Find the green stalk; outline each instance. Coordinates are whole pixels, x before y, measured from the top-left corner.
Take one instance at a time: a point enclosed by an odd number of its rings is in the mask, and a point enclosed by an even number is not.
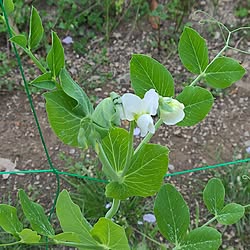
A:
[[[199,80],[205,76],[205,73],[208,68],[217,58],[221,56],[221,55],[225,50],[229,48],[229,43],[231,36],[232,32],[229,32],[226,42],[225,46],[221,49],[221,50],[213,59],[207,66],[204,70],[204,71],[199,74],[191,83],[190,86],[194,86]]]
[[[113,202],[111,207],[109,211],[106,213],[105,218],[110,219],[116,214],[119,208],[120,204],[120,200],[118,199],[113,199]]]
[[[22,46],[22,48],[32,60],[35,64],[41,71],[42,73],[46,73],[47,71],[46,69],[33,54],[28,48],[23,48]],[[4,16],[0,15],[0,18],[7,26]],[[12,27],[10,27],[12,35],[14,35],[15,37],[16,33]]]
[[[145,137],[140,143],[136,149],[134,153],[135,155],[139,150],[144,144],[148,143],[154,134],[150,133],[148,133]],[[155,130],[156,132],[161,125],[162,125],[163,121],[161,118],[156,122],[155,126]]]
[[[133,230],[141,235],[149,240],[157,245],[161,246],[163,245],[159,242],[153,239],[147,235],[141,232],[135,228],[133,228]]]
[[[92,245],[88,245],[84,243],[74,242],[69,242],[56,240],[55,243],[56,241],[56,245],[62,245],[72,247],[84,249],[89,249],[102,250],[103,248],[103,246]]]
[[[214,217],[201,226],[202,227],[209,225],[211,223],[216,220],[217,217],[216,216]]]
[[[130,137],[129,136],[128,151],[126,156],[126,160],[124,168],[122,172],[121,177],[124,177],[127,172],[131,162],[131,160],[133,153],[133,143],[134,135],[135,121],[131,121],[133,122],[130,122],[130,129],[129,133]]]
[[[0,247],[4,247],[16,245],[21,243],[21,241],[15,241],[17,242],[8,243],[0,244]]]
[[[113,181],[119,182],[120,178],[119,177],[111,165],[106,155],[100,142],[98,142],[96,150],[96,152],[98,155],[102,163],[104,173]]]
[[[46,73],[47,71],[46,69],[40,62],[33,54],[29,49],[23,48],[23,49],[32,60],[42,73]]]
[[[88,245],[83,243],[75,242],[68,242],[56,240],[53,241],[55,242],[49,242],[47,243],[45,242],[29,243],[29,245],[34,246],[40,246],[49,244],[50,245],[60,245],[76,247],[83,247],[89,249],[103,249],[103,247],[102,246],[98,246]],[[0,243],[0,247],[13,246],[13,245],[22,244],[28,244],[22,241],[18,241],[16,242],[1,244]]]
[[[106,25],[105,29],[106,27],[106,32],[105,37],[106,35],[106,41],[109,42],[109,16],[110,2],[109,0],[106,0],[106,22],[105,27]]]

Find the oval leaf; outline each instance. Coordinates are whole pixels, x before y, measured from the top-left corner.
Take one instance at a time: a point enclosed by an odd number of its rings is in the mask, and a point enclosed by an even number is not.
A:
[[[27,40],[26,36],[22,35],[17,35],[12,37],[11,36],[10,41],[13,42],[24,49],[26,49],[27,44]]]
[[[48,73],[45,73],[39,76],[35,79],[28,84],[30,84],[38,88],[40,88],[50,90],[54,89],[56,87],[55,83],[52,79],[51,73],[50,72],[46,72]]]
[[[66,94],[72,98],[77,102],[77,104],[74,108],[74,112],[82,116],[84,116],[92,113],[93,111],[93,107],[88,97],[81,87],[72,79],[70,75],[66,69],[62,69],[59,76],[61,85],[63,90],[65,93]]]
[[[29,49],[32,50],[36,48],[39,44],[43,36],[44,29],[43,28],[41,19],[37,10],[32,6],[31,14],[30,19],[30,25],[28,43]]]
[[[161,233],[171,242],[176,244],[179,243],[186,234],[189,226],[190,220],[189,208],[186,203],[181,194],[177,191],[175,187],[170,184],[165,184],[167,185],[162,186],[156,198],[154,206],[154,213],[156,217],[157,224]]]
[[[96,224],[94,226],[91,232],[91,235],[96,239],[103,245],[105,246],[104,249],[117,250],[119,249],[124,250],[128,250],[130,249],[126,235],[124,228],[116,224],[110,220],[106,218],[100,218]]]
[[[111,165],[114,169],[117,172],[122,171],[124,167],[128,150],[129,138],[130,138],[129,133],[125,130],[121,128],[113,128],[108,134],[102,141],[102,146],[105,153]]]
[[[58,234],[51,237],[49,238],[53,238],[52,239],[57,241],[72,242],[79,242],[77,243],[81,242],[81,238],[79,234],[72,232],[65,232]]]
[[[146,92],[150,89],[155,89],[159,95],[164,96],[168,96],[170,97],[174,95],[174,82],[172,77],[168,70],[161,64],[159,62],[148,56],[144,55],[137,54],[132,56],[130,63],[130,68],[131,84],[135,92],[138,96],[143,97]]]
[[[32,83],[30,83],[30,84],[40,89],[51,90],[55,89],[55,87],[56,87],[54,82],[52,81],[46,80],[41,81]]]
[[[18,193],[23,211],[26,217],[30,223],[33,230],[42,235],[48,236],[49,235],[54,235],[54,231],[46,215],[45,215],[43,207],[37,203],[30,201],[24,190],[20,189]]]
[[[183,103],[185,107],[184,112],[185,112],[185,116],[183,120],[176,125],[180,126],[192,126],[198,123],[203,120],[210,111],[212,107],[213,103],[213,97],[211,93],[207,90],[203,88],[196,86],[188,86],[184,88],[184,89],[176,98],[179,102]]]
[[[219,213],[216,218],[219,223],[224,225],[228,225],[233,224],[237,222],[243,217],[245,212],[245,208],[242,205],[234,203],[229,203],[231,204],[227,204]]]
[[[84,217],[78,205],[75,204],[71,199],[68,192],[64,189],[59,195],[56,205],[56,213],[58,218],[60,222],[60,224],[64,232],[72,232],[77,234],[78,235],[81,242],[84,242],[89,245],[95,246],[96,242],[92,237],[89,231],[93,228],[91,226]]]
[[[185,238],[182,242],[181,245],[178,249],[183,250],[214,250],[219,249],[220,246],[222,242],[221,235],[216,229],[209,227],[204,226],[204,227],[197,228],[191,231]]]
[[[224,88],[229,87],[229,86],[242,78],[246,71],[245,70],[237,61],[231,58],[225,57],[220,57],[213,61],[209,66],[205,72],[205,79],[209,86],[216,88]]]
[[[160,145],[146,144],[132,157],[131,164],[121,183],[115,182],[109,183],[106,187],[106,196],[111,197],[117,199],[125,199],[132,196],[140,196],[145,197],[150,196],[154,194],[160,189],[164,175],[166,174],[168,165],[168,149]]]
[[[55,77],[59,75],[60,70],[64,67],[65,63],[64,55],[64,51],[63,47],[59,38],[55,32],[52,32],[52,45],[50,51],[49,51],[47,56],[46,61],[50,70],[51,70],[53,76]]]
[[[21,239],[21,242],[27,244],[38,243],[40,241],[41,237],[42,236],[38,235],[36,231],[32,231],[31,229],[24,229],[18,234]]]
[[[80,130],[81,122],[82,117],[74,113],[74,109],[77,104],[75,100],[66,95],[62,90],[59,90],[48,93],[45,93],[44,96],[46,100],[46,109],[48,117],[49,122],[56,135],[65,143],[72,146],[80,146],[78,140],[78,134]]]
[[[220,212],[224,205],[225,191],[225,189],[220,179],[214,178],[213,178],[209,180],[203,192],[203,199],[205,204],[207,208],[211,213],[216,215],[219,211]]]
[[[3,0],[3,6],[7,15],[8,15],[12,12],[14,11],[14,5],[13,0]]]
[[[88,241],[86,242],[82,236],[73,232],[64,232],[51,237],[56,243],[56,244],[60,244],[66,246],[67,246],[67,242],[69,247],[73,245],[75,249],[76,248],[87,250],[95,249],[98,250],[103,250],[103,248],[97,241],[96,244],[90,243],[90,245]]]
[[[180,39],[178,46],[178,48],[179,56],[184,66],[191,72],[195,74],[199,74],[203,72],[206,67],[207,67],[209,59],[208,56],[208,50],[205,39],[200,36],[196,31],[189,27],[185,27]]]
[[[17,213],[16,208],[9,205],[4,204],[0,204],[0,227],[2,227],[4,231],[10,233],[15,236],[18,236],[18,232],[22,231],[23,227],[22,223],[19,220],[17,216]]]

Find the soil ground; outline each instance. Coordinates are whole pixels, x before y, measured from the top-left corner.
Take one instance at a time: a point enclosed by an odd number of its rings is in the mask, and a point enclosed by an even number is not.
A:
[[[250,157],[246,150],[250,145],[250,111],[249,107],[250,99],[250,69],[249,56],[229,51],[230,55],[240,61],[247,71],[243,79],[225,91],[215,93],[215,103],[212,110],[205,120],[196,126],[185,128],[173,126],[163,127],[157,132],[152,141],[167,146],[171,149],[169,173],[238,159]],[[173,75],[176,80],[177,93],[181,91],[183,82],[191,76],[180,66],[180,61],[176,55],[170,55],[165,51],[160,52],[149,44],[155,33],[145,19],[137,24],[128,41],[126,34],[131,28],[131,24],[120,27],[112,35],[107,50],[107,63],[99,65],[96,71],[90,76],[87,83],[92,85],[90,89],[86,83],[82,85],[96,103],[108,96],[111,90],[122,94],[131,90],[129,83],[129,61],[133,53],[142,53],[151,55],[165,65]],[[19,85],[22,81],[16,67],[5,77],[14,78],[16,88],[12,91],[0,90],[0,157],[16,161],[16,168],[20,170],[43,169],[49,168],[37,128],[24,89]],[[9,199],[15,204],[16,189],[24,188],[32,193],[39,203],[44,204],[48,212],[55,193],[55,177],[50,173],[41,174],[13,175],[6,179],[0,178],[0,199],[5,202]],[[77,160],[81,159],[81,150],[73,149],[60,142],[54,134],[48,123],[45,109],[44,100],[40,93],[33,93],[32,96],[39,121],[50,156],[55,167],[62,171],[69,171],[64,161],[60,159],[60,152],[64,152],[67,156]],[[212,175],[202,172],[172,179],[182,190],[189,203],[193,202],[193,198],[189,196],[190,189],[193,189],[192,194],[196,195],[199,190],[197,180],[205,181]],[[83,83],[81,69],[85,63],[96,66],[91,57],[80,56],[75,53],[70,45],[65,45],[67,64],[76,81]],[[225,24],[232,22],[236,25],[237,20],[232,19],[234,7],[237,1],[220,1],[215,12]],[[221,42],[208,36],[211,54],[216,54],[221,48]],[[27,78],[31,79],[36,71],[29,60],[24,60],[24,66]],[[95,40],[89,47],[96,54],[101,53],[102,49]],[[234,236],[234,249],[250,249],[246,244],[242,245]],[[105,81],[100,77],[100,73],[105,74],[112,73],[112,77]],[[201,7],[208,11],[206,4],[211,1],[201,1]],[[205,29],[194,23],[203,34]],[[5,44],[2,43],[1,51],[6,51]],[[249,42],[245,41],[244,45],[249,47]],[[225,248],[231,246],[226,243]],[[88,151],[87,158],[91,156]],[[234,232],[227,237],[232,237]]]

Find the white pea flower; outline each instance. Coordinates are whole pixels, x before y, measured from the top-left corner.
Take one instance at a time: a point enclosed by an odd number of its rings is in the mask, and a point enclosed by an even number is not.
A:
[[[184,110],[185,106],[177,100],[173,99],[169,97],[160,97],[160,117],[166,125],[174,125],[183,120],[185,116]]]
[[[140,130],[142,138],[143,137],[149,132],[151,133],[155,133],[155,129],[153,120],[151,116],[157,114],[157,111],[159,103],[159,97],[157,93],[156,93],[154,89],[150,89],[150,90],[146,92],[143,99],[142,99],[136,95],[128,93],[124,94],[121,98],[122,102],[122,108],[120,112],[120,118],[123,120],[133,121],[135,120]]]

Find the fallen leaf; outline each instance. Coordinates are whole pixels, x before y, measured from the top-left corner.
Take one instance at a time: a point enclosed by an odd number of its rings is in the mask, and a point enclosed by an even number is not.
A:
[[[4,171],[7,172],[12,171],[16,171],[18,170],[14,168],[16,168],[16,162],[13,163],[11,160],[4,158],[0,158],[0,171]],[[2,177],[3,179],[7,179],[8,178],[10,174],[3,174]]]

